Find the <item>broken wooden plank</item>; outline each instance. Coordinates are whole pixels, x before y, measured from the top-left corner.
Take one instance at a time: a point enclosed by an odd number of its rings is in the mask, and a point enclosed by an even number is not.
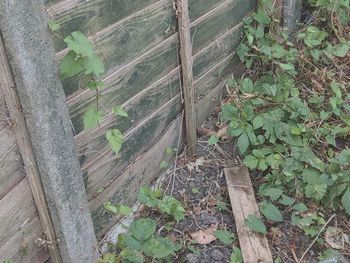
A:
[[[187,152],[189,156],[195,155],[197,139],[196,126],[196,116],[195,109],[193,77],[193,73],[192,46],[192,42],[190,30],[190,24],[188,2],[187,0],[178,0],[176,10],[178,21],[178,27],[180,43],[180,54],[182,74],[181,73],[182,83],[185,114],[185,121],[187,144]]]
[[[273,262],[271,252],[266,237],[253,232],[245,225],[245,220],[249,215],[253,215],[260,217],[259,209],[255,197],[253,188],[248,169],[242,166],[241,167],[225,168],[224,171],[227,183],[233,214],[234,214],[239,241],[243,257],[245,263],[269,263]]]

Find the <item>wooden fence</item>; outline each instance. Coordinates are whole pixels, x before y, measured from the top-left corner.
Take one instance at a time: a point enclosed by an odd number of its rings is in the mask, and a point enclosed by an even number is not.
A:
[[[160,172],[160,161],[172,158],[164,153],[167,147],[176,147],[180,137],[181,145],[185,138],[182,129],[183,111],[184,62],[184,56],[189,58],[187,66],[193,79],[193,107],[195,111],[197,124],[202,123],[217,103],[226,78],[231,74],[239,74],[241,69],[235,50],[241,39],[242,21],[255,7],[255,0],[188,0],[190,42],[191,50],[186,49],[186,54],[182,53],[179,37],[177,13],[172,0],[45,0],[45,5],[40,1],[0,0],[0,167],[0,262],[10,259],[16,262],[44,262],[50,257],[55,262],[92,262],[96,255],[93,245],[119,220],[102,208],[105,202],[131,204],[135,201],[137,189],[142,185],[150,183]],[[102,77],[106,85],[101,102],[107,110],[116,105],[122,105],[130,117],[115,120],[113,116],[106,116],[97,129],[83,130],[83,114],[95,101],[95,93],[82,87],[82,76],[76,76],[61,82],[58,77],[57,64],[67,51],[61,38],[51,34],[47,28],[48,18],[62,25],[58,35],[65,36],[74,31],[81,31],[89,36],[100,56],[105,60],[106,72]],[[119,155],[113,154],[105,138],[106,130],[115,127],[120,128],[126,139]]]

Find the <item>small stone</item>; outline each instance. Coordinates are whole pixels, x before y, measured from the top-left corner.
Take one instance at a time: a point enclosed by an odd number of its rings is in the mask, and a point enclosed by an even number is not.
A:
[[[213,250],[212,250],[210,254],[211,254],[211,257],[213,260],[221,262],[221,260],[223,260],[225,256],[224,255],[220,250],[216,249],[215,249]]]
[[[199,261],[199,255],[193,254],[194,253],[190,253],[185,256],[186,261],[184,262],[189,263],[198,263]]]

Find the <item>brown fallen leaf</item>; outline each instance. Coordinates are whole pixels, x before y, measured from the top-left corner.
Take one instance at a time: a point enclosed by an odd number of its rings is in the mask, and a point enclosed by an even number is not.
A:
[[[198,231],[194,233],[190,234],[193,240],[197,241],[198,244],[208,244],[217,239],[214,235],[214,232],[217,230],[218,224],[213,224],[207,229]]]
[[[335,227],[328,227],[325,233],[325,239],[329,246],[334,249],[339,250],[345,249],[344,248],[344,236],[343,232],[339,229]]]

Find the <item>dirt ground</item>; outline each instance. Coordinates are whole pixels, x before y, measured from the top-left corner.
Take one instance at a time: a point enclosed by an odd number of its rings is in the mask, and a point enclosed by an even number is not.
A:
[[[233,140],[213,146],[208,146],[207,141],[208,137],[203,137],[198,140],[197,155],[193,160],[188,160],[184,154],[179,154],[176,160],[165,173],[165,179],[160,186],[167,194],[175,197],[183,203],[186,209],[186,218],[177,224],[171,223],[169,218],[160,214],[156,211],[147,209],[141,210],[141,216],[153,217],[159,224],[158,233],[182,244],[183,248],[174,259],[174,262],[203,263],[230,262],[230,255],[232,251],[232,245],[225,245],[217,239],[206,245],[196,244],[191,237],[191,233],[214,226],[218,229],[231,231],[235,236],[233,245],[239,247],[239,242],[236,231],[234,218],[231,210],[225,178],[223,172],[224,167],[236,166],[239,162],[236,158]],[[266,223],[268,230],[267,236],[274,259],[278,257],[284,262],[288,263],[297,262],[314,240],[308,237],[297,227],[292,225],[290,221],[286,220],[280,223]],[[320,262],[319,256],[330,246],[320,238],[310,249],[303,262]],[[349,218],[342,214],[337,214],[330,225],[337,226],[346,236],[350,238],[350,223]],[[217,117],[214,113],[201,128],[210,130],[217,130]],[[250,173],[256,192],[263,179],[261,174]],[[348,243],[346,248],[340,252],[349,260],[350,252],[350,246]],[[324,218],[329,218],[335,211],[327,211]],[[285,210],[283,214],[288,215],[289,211]],[[349,262],[344,259],[338,262]],[[256,196],[258,201],[260,197]]]

